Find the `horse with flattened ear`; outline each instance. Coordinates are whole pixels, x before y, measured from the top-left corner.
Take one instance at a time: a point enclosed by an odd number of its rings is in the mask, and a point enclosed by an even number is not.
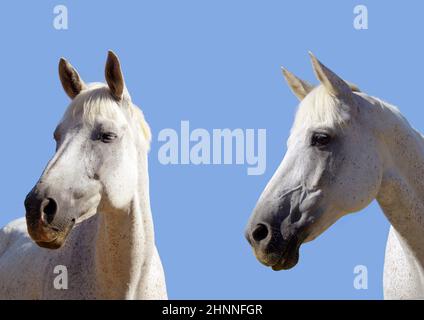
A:
[[[162,265],[156,248],[150,204],[147,156],[151,139],[150,130],[141,111],[132,102],[125,85],[119,61],[116,55],[110,51],[106,63],[105,74],[107,85],[100,83],[85,84],[77,72],[64,58],[59,61],[59,74],[63,88],[72,101],[55,131],[56,153],[47,165],[39,180],[25,199],[26,217],[12,222],[0,231],[0,299],[163,299],[167,297]],[[66,266],[66,279],[60,279],[67,290],[58,290],[55,285],[57,266]]]
[[[304,242],[312,241],[343,216],[364,209],[375,198],[391,224],[386,250],[383,285],[385,298],[424,299],[424,178],[424,137],[412,127],[394,106],[359,91],[357,87],[346,82],[326,67],[311,54],[313,69],[321,84],[315,88],[286,70],[283,73],[290,87],[301,102],[287,144],[287,151],[280,165],[262,193],[246,228],[246,236],[260,262],[274,270],[294,268],[299,259],[299,248]]]

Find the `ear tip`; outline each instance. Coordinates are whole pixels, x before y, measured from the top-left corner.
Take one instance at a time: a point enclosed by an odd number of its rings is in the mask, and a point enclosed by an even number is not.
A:
[[[58,69],[59,69],[59,73],[64,73],[69,72],[69,70],[73,69],[72,65],[64,58],[62,56],[59,60]]]
[[[283,67],[281,67],[281,72],[282,70],[283,76],[287,79],[292,78],[294,75],[289,71],[285,68]]]
[[[313,64],[320,65],[321,63],[314,54],[310,51],[308,53]]]
[[[62,56],[59,60],[59,65],[62,66],[66,66],[68,63],[68,61],[63,57]]]
[[[118,60],[118,56],[116,55],[114,51],[110,50],[108,50],[108,59],[112,58]]]

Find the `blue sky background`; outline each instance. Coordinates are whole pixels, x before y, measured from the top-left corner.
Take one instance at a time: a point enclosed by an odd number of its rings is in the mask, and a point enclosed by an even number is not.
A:
[[[417,1],[397,2],[367,1],[161,1],[21,1],[2,1],[0,13],[0,31],[2,42],[0,53],[1,69],[0,135],[1,139],[0,174],[0,226],[24,214],[23,200],[38,178],[54,151],[53,131],[69,102],[61,87],[57,73],[57,63],[61,56],[68,58],[86,81],[102,81],[107,49],[113,49],[121,59],[127,85],[135,103],[141,106],[153,131],[153,141],[150,156],[151,197],[157,242],[166,272],[169,296],[175,299],[231,298],[238,299],[333,298],[382,299],[382,274],[385,244],[389,225],[376,203],[359,213],[345,217],[318,239],[302,247],[300,262],[295,269],[276,273],[257,262],[243,236],[244,227],[261,192],[281,160],[297,103],[284,81],[280,71],[281,64],[305,79],[316,83],[307,54],[309,50],[341,76],[359,85],[362,90],[395,104],[417,129],[424,129],[423,107],[417,101],[422,89],[423,55],[422,36],[424,3]],[[180,120],[189,120],[191,128],[267,128],[267,170],[263,176],[247,176],[246,167],[233,165],[209,166],[163,166],[157,161],[158,133],[163,128],[179,128]],[[367,4],[369,12],[369,30],[358,31],[353,28],[353,7],[358,4]],[[53,28],[53,7],[64,3],[69,9],[69,30],[59,31]],[[367,265],[369,273],[369,290],[358,291],[353,288],[353,268],[359,264]]]

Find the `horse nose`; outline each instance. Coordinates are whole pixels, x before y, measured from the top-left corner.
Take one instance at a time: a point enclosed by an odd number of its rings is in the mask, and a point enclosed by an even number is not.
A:
[[[26,215],[28,220],[33,224],[36,225],[41,222],[46,226],[51,225],[58,211],[58,206],[57,201],[50,197],[40,196],[40,193],[35,191],[31,191],[27,196],[25,200]]]
[[[249,232],[246,233],[246,236],[255,253],[256,258],[262,263],[268,266],[274,266],[280,261],[282,252],[284,252],[285,244],[281,233],[277,227],[266,222],[261,221],[260,223],[253,224]]]
[[[278,251],[284,244],[283,236],[277,227],[270,224],[262,221],[253,225],[247,230],[245,235],[250,245],[256,250],[260,250],[268,252]]]
[[[258,243],[267,238],[267,237],[269,233],[268,226],[264,225],[266,224],[258,223],[253,230],[251,235],[253,240],[254,241]]]
[[[247,240],[252,247],[257,247],[261,246],[266,245],[266,239],[270,240],[269,237],[270,232],[269,227],[267,224],[261,223],[259,223],[245,230],[245,236]]]
[[[45,198],[41,203],[40,209],[41,217],[41,218],[45,223],[50,224],[52,223],[57,212],[58,206],[57,207],[57,202],[52,198]]]

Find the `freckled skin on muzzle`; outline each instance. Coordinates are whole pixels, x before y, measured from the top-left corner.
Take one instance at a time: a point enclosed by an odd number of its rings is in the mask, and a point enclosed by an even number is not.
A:
[[[63,217],[59,218],[57,214],[59,209],[58,201],[51,197],[44,196],[36,187],[27,195],[24,203],[26,211],[26,219],[28,232],[31,238],[41,247],[51,249],[57,249],[61,247],[75,224],[75,218],[70,217],[70,218]]]

